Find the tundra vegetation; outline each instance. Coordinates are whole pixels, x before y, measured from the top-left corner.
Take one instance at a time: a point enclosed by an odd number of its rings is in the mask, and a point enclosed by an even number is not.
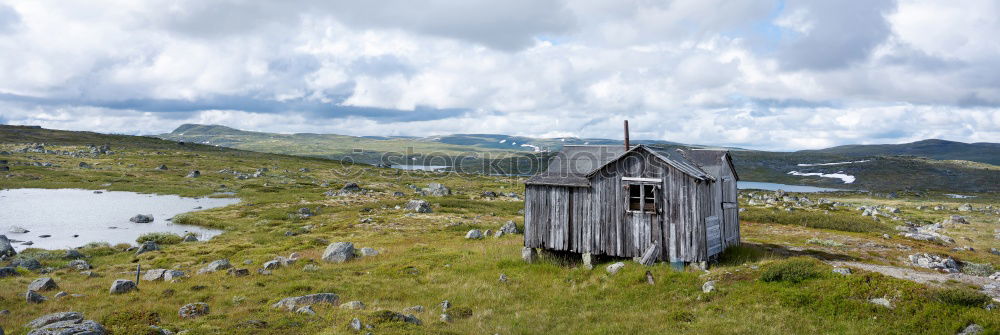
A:
[[[162,234],[145,235],[131,245],[91,243],[77,249],[89,267],[85,270],[63,250],[27,249],[3,261],[0,266],[36,259],[41,268],[16,267],[17,274],[0,279],[0,325],[8,334],[28,333],[31,320],[53,313],[76,311],[114,334],[162,334],[162,329],[190,334],[400,334],[423,333],[473,334],[788,333],[921,333],[954,334],[975,323],[990,332],[1000,331],[1000,314],[988,274],[1000,267],[1000,236],[996,194],[984,193],[970,199],[951,199],[941,192],[901,193],[892,199],[865,193],[790,194],[754,191],[741,192],[743,245],[728,249],[707,271],[690,268],[678,272],[665,263],[647,267],[626,259],[601,259],[593,269],[582,267],[578,259],[542,254],[533,264],[522,261],[522,234],[487,235],[478,239],[465,239],[468,230],[496,231],[510,220],[523,230],[523,178],[391,170],[314,158],[267,154],[148,138],[56,131],[3,129],[0,148],[11,169],[0,174],[0,188],[70,188],[240,198],[239,204],[184,214],[173,221],[225,230],[210,240],[183,242],[185,236]],[[904,229],[917,229],[943,221],[957,214],[969,223],[947,223],[935,232],[952,238],[952,243],[903,237]],[[118,279],[135,281],[135,267],[164,269],[125,293],[111,294],[108,288]],[[40,303],[25,302],[29,284],[41,277],[52,278],[59,288],[37,292],[48,299]],[[953,277],[915,264],[947,264],[950,258],[958,271]],[[113,154],[58,154],[45,152],[90,152],[88,144],[108,144]],[[431,183],[442,183],[451,193],[437,196],[423,190]],[[405,210],[410,200],[425,200],[431,212]],[[136,254],[134,248],[146,241],[158,243],[158,250]],[[43,152],[19,152],[24,148],[44,141]],[[605,267],[617,262],[626,264],[611,275]],[[348,250],[350,257],[323,254]]]

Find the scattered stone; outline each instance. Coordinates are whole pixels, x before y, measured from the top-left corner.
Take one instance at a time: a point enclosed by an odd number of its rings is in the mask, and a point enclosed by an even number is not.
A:
[[[92,320],[84,320],[71,320],[56,322],[35,329],[27,333],[27,335],[106,335],[110,333],[100,324]]]
[[[613,275],[618,273],[625,265],[625,263],[621,262],[617,262],[615,263],[610,265],[606,267],[606,271],[610,274]]]
[[[201,302],[196,302],[198,303],[193,303],[182,306],[178,311],[178,316],[183,319],[197,318],[209,314],[210,310],[209,305],[205,303]]]
[[[197,170],[194,170],[190,172],[184,177],[189,178],[196,178],[200,177],[201,173]]]
[[[314,272],[319,270],[320,268],[315,264],[308,264],[303,267],[303,271],[310,272]]]
[[[445,300],[441,302],[440,305],[442,312],[447,312],[448,309],[452,307],[452,305],[449,300]]]
[[[306,314],[311,315],[316,315],[316,312],[312,309],[313,308],[309,305],[298,308],[296,311],[296,313]]]
[[[262,267],[264,269],[269,270],[273,270],[279,268],[283,266],[281,262],[277,260],[273,260],[271,261],[265,262]]]
[[[17,253],[12,246],[9,239],[4,235],[0,235],[0,259],[7,257],[14,257]]]
[[[70,250],[67,250],[63,257],[65,259],[77,259],[84,258],[85,256],[77,250],[73,249],[68,249]]]
[[[487,229],[483,234],[484,237],[489,236],[493,234],[492,230],[488,229]]]
[[[155,242],[151,241],[146,241],[139,247],[135,254],[135,255],[139,255],[148,252],[160,250],[158,245]]]
[[[136,283],[130,280],[119,279],[114,281],[109,291],[112,294],[124,294],[137,289]]]
[[[409,307],[403,309],[402,312],[405,313],[421,313],[425,311],[425,310],[424,306],[420,305],[417,305]]]
[[[361,321],[357,318],[353,318],[348,324],[348,328],[354,331],[359,331],[362,329],[362,325]]]
[[[152,269],[146,271],[144,275],[142,276],[142,280],[149,281],[156,281],[163,280],[165,274],[167,270],[165,269]]]
[[[43,277],[35,280],[31,282],[28,286],[28,290],[39,292],[41,292],[58,289],[59,287],[52,278],[48,277]]]
[[[594,268],[593,255],[590,253],[583,253],[581,257],[583,266],[587,269],[590,270]]]
[[[517,234],[520,232],[519,231],[515,222],[511,220],[505,223],[500,229],[503,233],[508,234]]]
[[[376,249],[368,247],[365,247],[360,249],[360,254],[365,257],[370,256],[375,256],[379,254],[379,253]]]
[[[950,257],[942,257],[937,255],[933,255],[925,253],[917,253],[909,256],[909,261],[915,266],[937,270],[949,273],[958,273],[959,271],[958,265],[956,261]]]
[[[100,277],[100,275],[92,271],[85,271],[81,272],[81,274],[89,278],[95,278]]]
[[[149,223],[154,221],[154,219],[152,215],[137,214],[128,220],[134,223]]]
[[[412,200],[408,201],[404,209],[408,211],[413,211],[419,213],[431,213],[432,211],[430,204],[426,201],[417,199],[418,200]]]
[[[651,271],[647,270],[645,275],[647,283],[650,285],[654,285],[655,284],[655,280],[653,275]]]
[[[967,203],[963,204],[958,207],[958,211],[963,211],[965,212],[974,210],[973,209],[971,205],[972,204]]]
[[[18,226],[11,226],[8,231],[9,233],[20,234],[24,234],[30,232],[30,231],[22,227]]]
[[[502,283],[506,283],[508,281],[508,277],[505,274],[501,273],[499,277],[499,281]]]
[[[54,295],[54,297],[58,299],[58,298],[62,298],[66,296],[68,296],[68,292],[67,294],[65,291],[61,291]]]
[[[393,196],[396,197],[401,197],[405,196],[405,193],[397,191],[395,192],[393,192]]]
[[[449,314],[445,313],[444,313],[440,315],[440,321],[444,323],[449,323],[453,320],[452,319]]]
[[[355,310],[361,310],[365,308],[365,305],[360,301],[351,301],[340,305],[341,310],[342,309]]]
[[[44,302],[48,300],[47,298],[36,292],[31,290],[28,290],[25,294],[25,298],[26,302],[30,303],[34,303],[36,304]]]
[[[342,263],[351,260],[354,256],[354,247],[352,242],[337,242],[329,245],[323,253],[322,259],[327,262]]]
[[[325,303],[335,305],[339,302],[339,297],[333,293],[317,293],[319,294],[314,294],[296,297],[291,297],[285,298],[272,305],[272,307],[284,309],[292,312],[302,306],[318,304],[319,303]]]
[[[838,267],[834,267],[832,271],[832,272],[837,273],[843,275],[848,275],[852,274],[852,272],[850,268]]]
[[[970,224],[964,216],[956,215],[951,215],[942,222],[944,224]]]
[[[42,269],[42,265],[37,259],[33,258],[22,258],[20,259],[16,259],[10,263],[12,267],[20,267],[24,268],[28,270],[34,271]]]
[[[977,335],[982,333],[986,330],[981,326],[977,324],[973,323],[966,327],[960,332],[956,334],[959,335]]]
[[[715,281],[711,280],[709,280],[703,284],[702,289],[703,293],[710,293],[716,290],[715,283]]]
[[[71,321],[79,321],[83,320],[83,314],[76,312],[62,312],[60,313],[54,313],[45,315],[38,318],[26,324],[25,323],[25,327],[34,329],[44,327],[44,326],[58,322]]]
[[[10,277],[15,276],[19,275],[18,274],[15,268],[11,267],[0,267],[0,278]]]
[[[80,168],[89,169],[93,167],[89,164],[85,162],[81,162],[78,165]]]
[[[433,196],[445,196],[451,194],[451,190],[443,185],[439,183],[429,183],[427,188],[425,188],[420,192],[423,194]]]
[[[185,272],[177,270],[166,270],[163,276],[163,280],[166,281],[174,281],[182,278],[185,277]]]
[[[240,269],[234,268],[232,268],[227,271],[228,274],[232,276],[239,277],[249,276],[251,274],[250,273],[249,269],[243,268],[238,268]]]
[[[486,191],[481,193],[481,197],[488,198],[495,198],[497,197],[497,193],[492,191]]]
[[[228,269],[232,267],[228,259],[221,259],[212,262],[204,267],[198,270],[196,274],[202,274],[211,273],[219,271]]]
[[[471,229],[473,230],[468,231],[466,235],[465,236],[466,239],[479,239],[483,238],[483,234],[480,230],[476,229]]]
[[[887,308],[892,309],[893,307],[892,302],[885,298],[871,298],[873,299],[869,299],[869,302],[873,304],[879,305]]]
[[[155,170],[165,171],[168,170],[167,166],[162,164],[155,168]]]
[[[183,238],[183,242],[197,242],[198,240],[197,236],[193,234],[188,234]]]

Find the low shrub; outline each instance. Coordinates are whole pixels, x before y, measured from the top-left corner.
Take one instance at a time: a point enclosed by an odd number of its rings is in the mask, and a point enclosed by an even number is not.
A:
[[[983,293],[966,287],[956,287],[954,288],[950,288],[940,289],[932,291],[931,295],[933,299],[947,304],[970,307],[981,307],[992,301],[990,297]]]
[[[749,209],[740,215],[740,219],[744,221],[762,223],[769,223],[798,225],[813,228],[827,229],[854,232],[890,232],[890,228],[875,221],[870,218],[861,216],[850,212],[830,211],[829,215],[816,211],[800,210],[788,212],[775,208],[745,207]]]
[[[183,238],[177,234],[161,232],[154,232],[141,235],[137,238],[136,242],[140,244],[150,241],[154,242],[159,245],[163,245],[176,244],[182,242]]]
[[[798,283],[808,279],[819,277],[821,274],[819,261],[809,258],[791,258],[786,260],[773,263],[766,267],[761,275],[760,279],[765,282],[785,282]]]

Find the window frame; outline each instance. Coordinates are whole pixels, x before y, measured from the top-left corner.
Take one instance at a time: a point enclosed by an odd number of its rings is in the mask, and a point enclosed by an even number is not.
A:
[[[625,208],[627,213],[652,214],[660,214],[662,210],[662,206],[660,203],[660,193],[662,180],[654,178],[637,178],[623,177],[622,182],[626,191]],[[639,191],[639,203],[638,210],[632,209],[633,200],[632,191],[632,187],[638,187]],[[652,201],[652,209],[647,209],[647,200]],[[651,191],[651,195],[647,195],[647,187]]]

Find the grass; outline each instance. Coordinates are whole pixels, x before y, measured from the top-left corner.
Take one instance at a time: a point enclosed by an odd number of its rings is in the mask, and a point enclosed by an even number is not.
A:
[[[667,263],[646,267],[630,262],[614,276],[603,270],[613,259],[590,270],[555,258],[528,265],[520,260],[521,234],[473,241],[462,238],[468,228],[495,229],[510,219],[522,226],[521,202],[505,198],[486,200],[478,197],[484,190],[523,193],[522,179],[427,173],[407,173],[315,159],[255,153],[140,138],[130,144],[125,137],[73,136],[55,132],[50,139],[29,139],[61,149],[108,141],[118,154],[85,159],[39,154],[14,154],[3,158],[13,161],[52,161],[62,168],[13,166],[10,178],[0,178],[0,188],[28,187],[105,189],[199,196],[231,191],[242,200],[239,204],[175,217],[174,222],[221,228],[226,232],[208,241],[161,245],[162,250],[136,255],[124,245],[91,244],[79,249],[101,277],[90,278],[66,267],[62,251],[26,250],[21,256],[36,256],[63,291],[87,296],[55,299],[36,305],[23,303],[24,289],[38,274],[22,271],[19,277],[0,278],[0,307],[12,312],[0,318],[0,327],[12,334],[27,333],[22,325],[43,314],[73,310],[104,324],[117,334],[143,333],[150,323],[172,330],[189,330],[189,334],[342,334],[353,317],[374,324],[383,309],[397,312],[417,304],[427,308],[416,315],[424,325],[380,321],[374,334],[524,334],[737,333],[769,334],[802,333],[954,333],[973,321],[991,330],[1000,328],[995,313],[974,305],[981,299],[965,291],[954,293],[863,271],[849,276],[829,275],[829,267],[809,258],[788,256],[756,241],[726,250],[710,272],[672,270]],[[836,218],[816,226],[823,212],[776,212],[768,222],[747,219],[772,211],[752,208],[741,214],[744,220],[762,224],[744,224],[745,238],[788,247],[812,238],[842,242],[837,251],[867,257],[853,249],[857,240],[899,244],[917,251],[948,253],[944,247],[928,243],[880,240],[881,225],[864,229],[836,229],[867,222],[855,213],[831,211]],[[337,293],[341,301],[360,300],[368,307],[362,311],[344,310],[332,305],[315,304],[316,316],[279,311],[269,306],[284,297],[323,292]],[[175,282],[141,282],[139,291],[117,296],[106,293],[113,280],[133,278],[136,264],[145,269],[164,268],[183,270],[190,276]],[[328,243],[342,241],[377,249],[381,254],[338,264],[321,262],[321,256]],[[254,273],[246,277],[232,277],[223,272],[199,275],[195,271],[212,261],[223,258]],[[422,185],[438,181],[454,190],[448,197],[419,197],[405,185]],[[255,272],[264,262],[295,252],[303,257],[294,264],[261,276]],[[353,197],[325,197],[322,193],[352,180],[373,192]],[[210,304],[211,314],[198,319],[179,319],[178,308],[196,301]],[[435,213],[412,215],[394,207],[414,198],[430,201]],[[268,177],[240,181],[216,172],[224,168],[249,172],[268,166]],[[1000,264],[1000,259],[982,252],[959,256],[982,263]],[[443,299],[453,303],[452,323],[438,322]],[[897,308],[889,310],[868,303],[873,297],[889,297]],[[302,207],[320,208],[314,217],[289,216]],[[717,292],[703,294],[701,285],[707,280],[717,280]],[[894,248],[877,257],[898,258],[901,252]],[[202,170],[201,178],[183,178],[188,170]],[[78,169],[75,163],[88,160],[96,169]],[[655,278],[653,286],[646,282],[647,270]],[[171,168],[167,171],[152,170],[161,163]],[[975,228],[983,222],[979,216],[972,218]],[[406,192],[406,197],[392,197],[394,191]],[[505,284],[498,281],[501,273],[510,278]],[[316,271],[304,271],[305,265],[316,265]]]
[[[789,212],[775,207],[747,207],[746,211],[740,214],[741,220],[751,222],[796,225],[812,228],[826,229],[850,232],[891,232],[891,227],[875,221],[869,217],[862,217],[858,213],[847,210],[830,210],[826,212],[807,210],[797,210]]]
[[[160,232],[154,232],[152,233],[147,233],[142,235],[137,238],[136,243],[141,244],[147,242],[154,242],[159,245],[164,245],[177,244],[182,242],[183,238],[177,234]]]

